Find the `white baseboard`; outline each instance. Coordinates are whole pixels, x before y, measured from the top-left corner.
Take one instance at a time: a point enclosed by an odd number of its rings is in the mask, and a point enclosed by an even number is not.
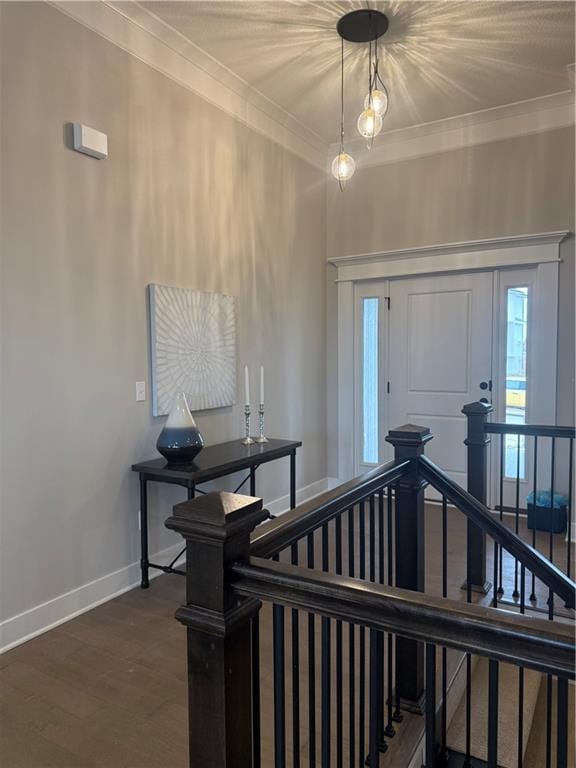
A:
[[[0,654],[5,652],[75,617],[136,587],[140,581],[140,566],[138,561],[81,586],[10,618],[0,624]],[[298,504],[306,501],[338,484],[334,478],[324,478],[298,490],[297,495]],[[157,562],[170,562],[182,547],[180,543],[159,552],[151,554],[150,559]],[[273,515],[283,514],[289,507],[289,496],[284,496],[269,503],[266,507]],[[151,570],[150,575],[151,579],[161,574],[160,570]]]

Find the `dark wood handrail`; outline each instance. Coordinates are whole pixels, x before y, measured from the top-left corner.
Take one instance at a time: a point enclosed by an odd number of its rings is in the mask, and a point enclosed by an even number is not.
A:
[[[499,423],[493,422],[485,424],[484,432],[491,434],[507,434],[564,438],[576,438],[576,428],[567,426],[541,425]]]
[[[449,478],[432,462],[423,455],[419,460],[419,468],[423,478],[427,481],[478,526],[483,531],[497,542],[556,594],[564,600],[567,607],[574,609],[576,584],[542,554],[530,546],[493,516],[486,506],[472,496]]]
[[[252,597],[378,630],[393,632],[404,637],[453,648],[549,673],[574,677],[575,648],[572,627],[505,611],[427,595],[412,591],[389,587],[348,577],[251,557],[248,564],[232,565],[232,589],[238,595]]]
[[[285,514],[258,527],[252,534],[250,551],[252,555],[260,557],[271,557],[315,530],[339,514],[403,476],[410,469],[411,463],[408,458],[387,463],[316,497],[308,502],[299,505]]]

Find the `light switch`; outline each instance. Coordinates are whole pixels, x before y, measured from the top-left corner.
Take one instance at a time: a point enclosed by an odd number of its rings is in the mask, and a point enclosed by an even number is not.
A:
[[[136,400],[137,402],[141,402],[146,400],[146,385],[145,381],[136,382],[135,388]]]

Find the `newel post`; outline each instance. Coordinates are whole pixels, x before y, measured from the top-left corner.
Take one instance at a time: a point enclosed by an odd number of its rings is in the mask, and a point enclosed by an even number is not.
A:
[[[425,549],[424,490],[427,484],[420,476],[417,465],[418,457],[424,453],[424,446],[433,437],[427,427],[408,424],[388,432],[386,441],[393,445],[396,459],[412,459],[415,467],[402,477],[395,486],[395,526],[396,530],[395,545],[395,575],[397,587],[423,592],[425,588]],[[419,713],[423,712],[424,676],[424,648],[423,643],[404,638],[396,638],[396,692],[402,708]]]
[[[221,492],[208,494],[175,506],[166,526],[182,535],[186,542],[186,603],[177,610],[176,617],[187,629],[189,732],[189,763],[192,768],[252,768],[251,694],[251,619],[259,611],[260,603],[257,599],[237,598],[229,587],[228,565],[248,558],[250,533],[268,514],[262,510],[262,499]]]
[[[464,443],[467,447],[467,491],[481,503],[486,504],[487,496],[488,461],[488,448],[490,440],[485,431],[485,427],[489,414],[494,410],[490,403],[475,402],[464,405],[462,412],[467,417],[467,436]],[[468,519],[467,524],[467,578],[461,588],[467,589],[469,584],[471,591],[487,594],[492,585],[486,580],[486,536],[480,528]]]

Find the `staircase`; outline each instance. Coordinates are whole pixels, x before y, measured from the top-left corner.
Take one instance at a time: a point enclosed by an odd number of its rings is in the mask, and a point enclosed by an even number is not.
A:
[[[540,673],[527,669],[522,671],[523,680],[521,692],[519,670],[508,664],[500,664],[498,690],[498,765],[502,768],[515,768],[523,764],[533,724],[540,692],[545,679]],[[487,765],[488,752],[487,731],[489,702],[488,693],[488,659],[478,658],[474,667],[470,685],[471,707],[470,755],[482,765]],[[447,745],[453,756],[451,764],[458,765],[458,755],[464,756],[466,752],[466,693],[461,698],[447,732]],[[520,693],[523,701],[522,724],[520,728],[519,708]],[[518,758],[518,749],[520,743],[521,762]]]
[[[453,768],[566,768],[573,763],[573,689],[575,654],[573,627],[555,618],[555,605],[574,609],[576,584],[546,557],[501,523],[484,502],[487,460],[484,424],[488,410],[480,403],[469,409],[468,466],[480,476],[469,478],[467,493],[424,455],[424,445],[433,437],[426,427],[406,425],[389,433],[387,439],[395,448],[395,459],[270,521],[260,499],[217,492],[177,505],[165,524],[187,539],[186,600],[176,617],[188,628],[190,763],[195,768],[373,768],[436,768],[447,763]],[[531,574],[549,597],[548,619],[526,615]],[[441,498],[441,519],[432,531],[425,526],[424,488],[429,484]],[[508,588],[508,562],[523,615],[500,609],[500,584]],[[451,550],[447,506],[466,526],[467,546]],[[261,602],[271,605],[271,632],[262,632]],[[395,758],[402,738],[411,742],[410,756],[399,764]],[[425,567],[426,538],[435,539],[437,556]],[[466,660],[452,679],[448,661],[450,653]],[[490,573],[487,579],[487,552],[493,553]],[[269,735],[262,730],[263,718],[272,725]]]

